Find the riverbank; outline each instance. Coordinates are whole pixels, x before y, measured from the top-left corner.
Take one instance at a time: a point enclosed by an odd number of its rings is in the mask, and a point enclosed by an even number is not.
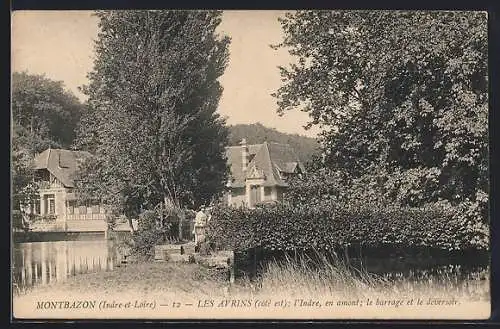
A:
[[[164,295],[168,294],[185,293],[191,291],[197,294],[211,294],[229,284],[221,278],[217,278],[214,272],[196,264],[180,264],[161,262],[138,262],[115,268],[114,270],[83,274],[69,277],[64,281],[39,286],[18,292],[16,296],[20,297],[33,294],[40,295],[45,295],[53,293],[62,294],[70,293],[75,295],[92,293],[99,294],[121,294],[125,292],[133,293],[139,296],[148,296],[153,293]]]
[[[241,318],[252,315],[244,310],[256,301],[265,301],[268,305],[264,313],[258,313],[265,318],[281,317],[288,318],[308,316],[322,318],[362,318],[368,314],[372,317],[383,318],[387,315],[392,318],[482,318],[489,316],[489,280],[481,279],[455,283],[453,278],[446,279],[448,283],[437,280],[413,282],[402,280],[398,282],[387,282],[380,278],[355,278],[338,271],[309,271],[305,273],[297,272],[297,268],[282,266],[270,267],[260,280],[252,283],[243,279],[231,285],[225,276],[197,264],[184,263],[147,262],[131,264],[111,271],[79,275],[69,278],[65,281],[38,287],[14,295],[14,308],[24,314],[53,317],[59,314],[63,317],[100,317],[103,313],[79,313],[75,310],[53,309],[42,309],[41,303],[56,301],[71,303],[75,301],[95,301],[109,306],[104,313],[110,312],[119,318],[142,317],[141,308],[122,313],[117,305],[121,304],[154,305],[155,312],[147,312],[147,317],[173,318],[180,317],[209,317],[215,314],[218,318],[230,315]],[[225,313],[220,310],[221,306],[227,309]],[[178,313],[182,308],[186,313]],[[301,312],[290,311],[295,308]],[[370,299],[374,305],[368,305]]]

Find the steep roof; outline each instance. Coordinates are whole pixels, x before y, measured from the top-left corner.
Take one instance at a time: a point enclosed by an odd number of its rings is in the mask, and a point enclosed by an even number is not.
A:
[[[242,169],[242,157],[241,153],[242,151],[242,146],[230,146],[226,148],[226,155],[228,163],[230,167],[231,173],[233,180],[232,186],[237,187],[241,187],[245,185],[245,174]],[[249,153],[250,158],[254,157],[257,152],[261,148],[262,144],[250,144],[247,145]]]
[[[287,144],[281,144],[272,142],[268,143],[269,153],[271,157],[271,161],[275,167],[276,166],[279,171],[287,173],[294,173],[297,167],[302,171],[305,169],[303,165],[300,161],[298,157],[291,146]]]
[[[50,148],[35,156],[35,169],[46,169],[60,181],[66,187],[74,187],[74,177],[80,163],[85,159],[91,156],[90,152],[82,151],[74,151],[62,149],[50,149]]]
[[[231,186],[236,187],[241,187],[245,186],[245,181],[247,173],[251,172],[253,168],[263,172],[265,176],[264,186],[288,186],[279,173],[294,173],[298,168],[303,171],[304,167],[290,145],[271,142],[265,142],[262,144],[247,145],[250,158],[245,173],[242,168],[242,146],[232,146],[226,148],[226,154],[231,170],[231,175],[233,179]]]

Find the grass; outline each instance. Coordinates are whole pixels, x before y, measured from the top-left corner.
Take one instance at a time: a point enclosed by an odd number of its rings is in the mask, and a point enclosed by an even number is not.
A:
[[[487,272],[464,278],[459,277],[458,273],[444,270],[435,274],[425,274],[414,281],[404,276],[396,276],[392,278],[374,275],[362,269],[355,268],[337,258],[329,259],[321,257],[315,260],[302,258],[297,261],[288,258],[281,262],[272,262],[267,265],[260,277],[253,281],[241,278],[231,285],[225,275],[196,264],[185,263],[143,262],[131,263],[123,267],[116,268],[112,271],[84,274],[72,277],[63,282],[59,282],[23,291],[13,290],[16,297],[33,295],[66,294],[70,296],[79,295],[106,295],[115,296],[128,295],[166,298],[170,296],[178,296],[182,295],[184,299],[196,301],[202,298],[217,298],[221,297],[246,298],[273,296],[302,297],[306,296],[348,298],[358,298],[371,297],[375,295],[397,297],[413,296],[411,297],[453,297],[473,301],[489,301],[490,282]]]
[[[183,293],[210,294],[222,288],[226,284],[211,271],[196,264],[181,264],[146,262],[139,262],[116,268],[111,271],[82,274],[68,278],[63,282],[52,283],[44,286],[39,286],[17,294],[18,295],[41,294],[43,295],[57,291],[58,294],[71,293],[71,295],[88,294],[119,295],[125,293],[130,293],[138,295],[148,295],[152,293],[164,295]]]
[[[292,296],[314,296],[320,294],[331,294],[355,297],[361,292],[386,283],[384,279],[371,274],[365,271],[354,268],[337,258],[328,260],[324,257],[320,257],[318,261],[303,257],[297,260],[286,258],[284,262],[272,262],[266,266],[263,274],[260,279],[260,290],[273,294],[286,292]]]
[[[157,262],[132,263],[112,271],[78,275],[57,283],[39,287],[14,295],[14,312],[21,317],[40,318],[43,314],[34,308],[40,301],[77,300],[105,300],[109,302],[145,301],[170,305],[148,311],[139,309],[103,312],[97,309],[89,313],[83,313],[77,310],[71,313],[67,310],[44,310],[43,315],[49,318],[145,318],[186,318],[190,319],[203,318],[245,318],[334,319],[414,319],[418,318],[431,319],[484,319],[488,317],[490,308],[489,281],[471,278],[465,281],[455,280],[452,275],[435,276],[426,280],[411,281],[406,278],[390,279],[370,274],[341,263],[317,265],[313,269],[307,261],[295,262],[289,260],[283,263],[270,263],[261,277],[254,281],[241,279],[232,284],[225,278],[198,264]],[[459,300],[457,307],[403,307],[405,302],[420,296],[424,302],[430,298]],[[304,307],[296,304],[299,299],[319,301],[323,307]],[[376,302],[374,307],[358,307],[364,297]],[[253,304],[257,301],[267,301],[271,307],[256,309]],[[192,307],[172,308],[174,301],[191,303]],[[376,306],[379,299],[391,303],[384,307]],[[198,306],[208,301],[214,304],[210,309]],[[276,306],[281,300],[287,300],[288,307]],[[242,307],[238,303],[243,300],[249,302],[250,307]],[[231,307],[218,307],[224,302]],[[395,301],[402,304],[394,306]]]
[[[489,270],[463,277],[457,272],[445,269],[430,273],[423,272],[418,278],[411,279],[403,275],[399,275],[391,277],[375,275],[363,269],[355,268],[337,258],[329,259],[320,256],[319,261],[302,258],[296,262],[287,258],[285,262],[271,262],[266,268],[260,280],[260,290],[269,294],[283,294],[291,296],[315,296],[332,295],[341,298],[364,298],[379,295],[396,298],[409,296],[416,297],[427,297],[454,298],[471,301],[490,301],[490,289]]]

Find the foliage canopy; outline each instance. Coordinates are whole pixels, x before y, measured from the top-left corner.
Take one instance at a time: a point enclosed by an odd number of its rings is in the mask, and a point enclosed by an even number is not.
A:
[[[309,113],[311,120],[309,124],[323,126],[321,140],[323,157],[321,167],[342,171],[355,180],[362,177],[381,187],[384,196],[404,205],[418,206],[444,199],[456,205],[463,202],[478,202],[486,217],[488,183],[487,15],[483,12],[316,11],[300,11],[286,16],[281,22],[285,37],[279,47],[287,48],[297,59],[297,63],[281,69],[283,84],[276,93],[280,113],[298,108]]]
[[[152,209],[159,203],[179,209],[186,206],[196,206],[208,202],[223,189],[227,170],[224,155],[224,148],[227,143],[227,131],[223,120],[216,112],[222,88],[217,79],[222,75],[227,63],[229,38],[220,36],[214,31],[220,22],[220,12],[212,11],[102,11],[98,12],[100,32],[96,44],[96,58],[93,71],[89,75],[90,83],[84,90],[89,97],[88,110],[83,118],[77,145],[94,153],[93,159],[85,165],[79,186],[83,197],[101,198],[103,202],[113,207],[113,213],[125,213],[128,217],[137,216],[142,208]]]

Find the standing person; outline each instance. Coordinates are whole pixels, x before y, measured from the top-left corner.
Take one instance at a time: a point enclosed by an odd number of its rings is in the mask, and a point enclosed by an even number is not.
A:
[[[207,217],[205,205],[204,207],[203,205],[197,213],[195,219],[195,224],[201,225],[205,225],[207,222],[208,217]]]

